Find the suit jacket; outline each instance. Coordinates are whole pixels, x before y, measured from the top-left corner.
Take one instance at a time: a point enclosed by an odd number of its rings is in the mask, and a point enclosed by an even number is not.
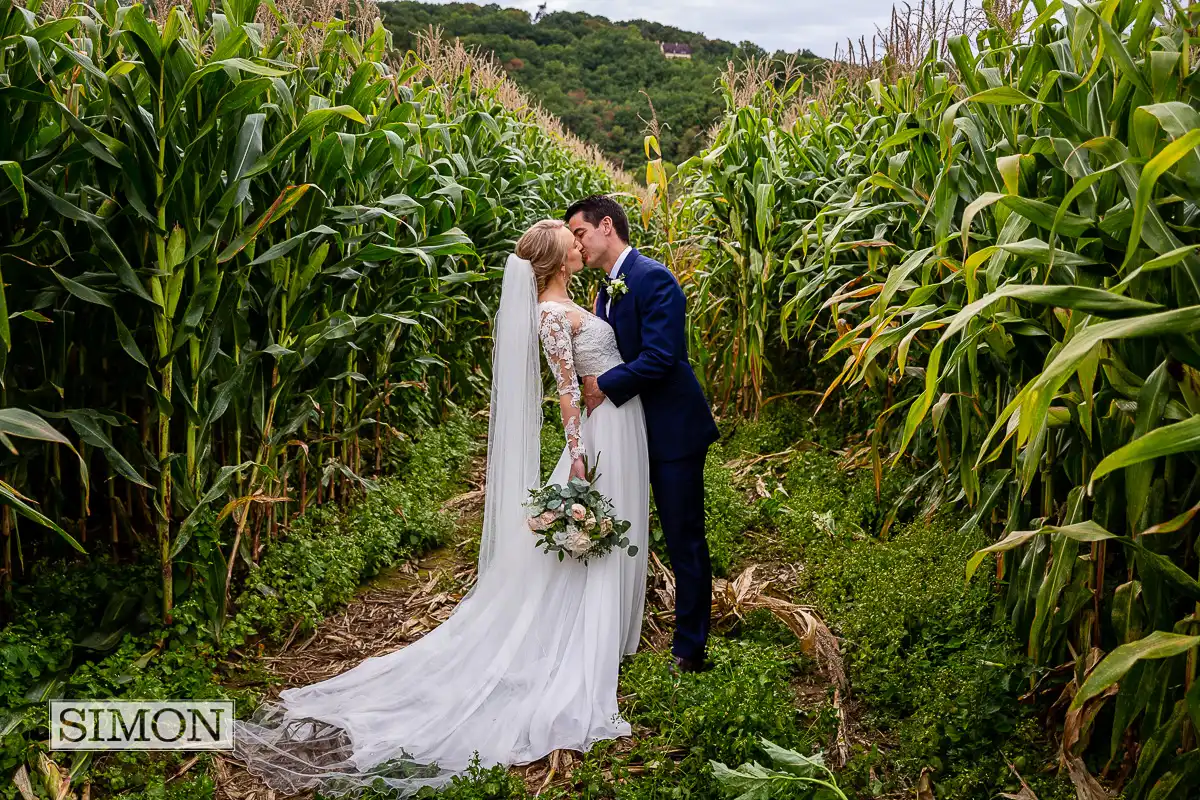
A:
[[[619,407],[634,396],[640,396],[646,420],[650,460],[670,461],[702,454],[718,437],[718,431],[707,401],[689,362],[686,346],[685,298],[676,278],[665,266],[633,249],[622,264],[619,277],[623,278],[629,291],[612,299],[611,313],[606,311],[608,296],[606,284],[598,295],[596,313],[614,328],[619,349],[625,363],[598,376],[598,384],[609,400]]]

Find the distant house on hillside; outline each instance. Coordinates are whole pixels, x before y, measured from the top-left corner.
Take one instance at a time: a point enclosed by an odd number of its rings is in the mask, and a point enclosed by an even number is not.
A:
[[[692,57],[692,50],[691,46],[685,43],[666,43],[660,42],[660,48],[663,54],[666,58],[689,59]]]

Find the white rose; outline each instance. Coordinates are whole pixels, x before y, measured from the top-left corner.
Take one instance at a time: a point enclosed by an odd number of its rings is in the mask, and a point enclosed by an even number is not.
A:
[[[592,542],[589,536],[582,531],[577,529],[571,534],[569,542],[568,548],[572,554],[577,557],[584,554],[591,548]]]
[[[573,519],[580,522],[584,521],[587,515],[587,510],[583,505],[576,503],[571,506],[570,514]]]
[[[611,518],[606,517],[600,521],[600,530],[603,535],[607,536],[613,531],[613,522]]]

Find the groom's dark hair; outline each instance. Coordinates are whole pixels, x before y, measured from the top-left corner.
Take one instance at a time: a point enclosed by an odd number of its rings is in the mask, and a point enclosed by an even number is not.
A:
[[[628,245],[629,239],[629,223],[625,212],[618,202],[609,196],[596,194],[589,196],[575,202],[568,208],[563,221],[569,223],[570,219],[577,214],[582,212],[584,219],[593,226],[598,226],[605,217],[609,217],[612,221],[614,229],[620,240]]]

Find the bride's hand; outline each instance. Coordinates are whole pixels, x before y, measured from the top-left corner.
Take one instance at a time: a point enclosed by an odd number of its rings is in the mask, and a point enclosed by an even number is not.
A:
[[[569,477],[573,478],[577,477],[581,480],[586,480],[586,474],[583,458],[577,458],[573,460]]]
[[[590,375],[583,378],[583,395],[589,417],[598,406],[602,404],[606,396],[599,387],[597,377]]]

